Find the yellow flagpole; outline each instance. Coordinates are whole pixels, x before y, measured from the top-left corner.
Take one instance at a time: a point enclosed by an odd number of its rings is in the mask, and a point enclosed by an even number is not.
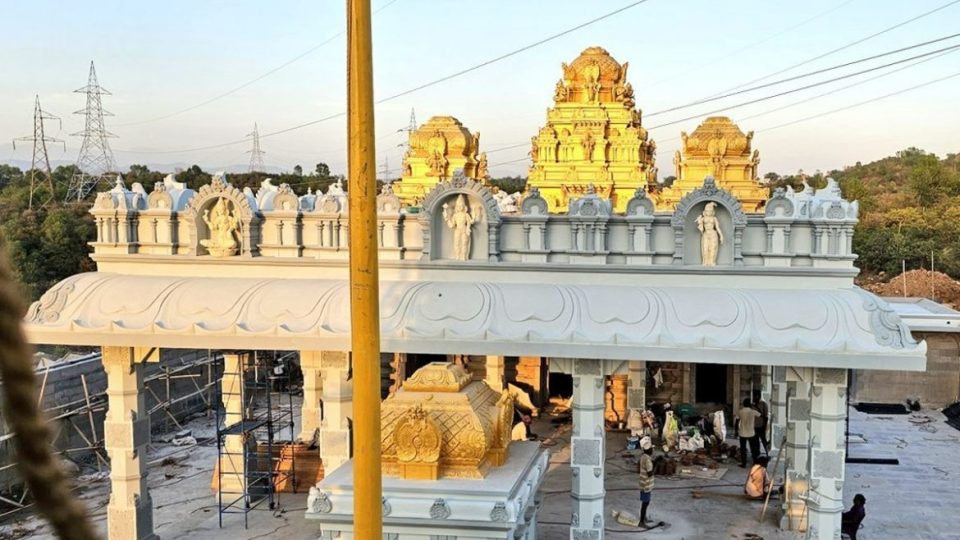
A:
[[[370,0],[347,0],[348,140],[349,148],[348,173],[351,315],[354,399],[353,404],[354,530],[357,540],[382,540],[380,405],[380,359],[378,263],[375,202],[376,194],[371,18]]]

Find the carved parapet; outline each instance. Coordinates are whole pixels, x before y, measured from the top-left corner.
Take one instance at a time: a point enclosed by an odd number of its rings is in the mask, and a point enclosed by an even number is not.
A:
[[[399,390],[384,401],[381,415],[384,474],[408,479],[469,478],[483,478],[488,468],[503,465],[510,440],[513,401],[508,392],[499,394],[484,382],[471,380],[471,376],[460,367],[446,362],[434,362],[422,368],[407,380]]]
[[[720,208],[715,211],[719,229],[723,236],[716,264],[719,266],[728,265],[740,266],[744,265],[742,247],[744,231],[747,225],[747,218],[740,203],[732,193],[717,187],[713,177],[707,175],[701,187],[689,193],[680,200],[671,218],[671,223],[674,230],[674,264],[682,265],[701,264],[699,238],[700,234],[696,220],[708,203],[713,203]]]
[[[348,258],[349,224],[347,213],[349,209],[347,195],[342,186],[342,181],[330,185],[326,194],[316,196],[313,211],[302,213],[302,231],[305,256],[320,258],[333,258],[344,259]]]
[[[548,204],[546,200],[542,197],[538,188],[533,185],[519,203],[520,215],[520,220],[522,224],[523,244],[519,250],[523,262],[542,263],[547,262],[550,251],[547,242]]]
[[[137,253],[138,245],[138,219],[140,211],[146,209],[146,200],[147,196],[140,183],[135,183],[132,190],[126,189],[122,177],[117,175],[115,186],[110,191],[98,193],[90,212],[94,216],[97,232],[97,238],[93,245],[96,253],[125,254]]]
[[[264,219],[262,227],[262,241],[260,248],[262,254],[278,257],[299,257],[303,251],[302,238],[302,227],[300,205],[300,200],[288,184],[282,184],[278,187],[265,192],[260,209]],[[264,181],[269,184],[269,179]]]
[[[405,249],[403,239],[403,228],[405,215],[402,211],[402,202],[393,191],[392,184],[385,184],[376,199],[378,230],[378,245],[380,257],[390,259],[402,259]]]
[[[639,187],[632,198],[627,202],[625,218],[628,224],[627,259],[628,264],[638,264],[647,265],[652,264],[652,258],[655,251],[653,232],[653,227],[655,208],[655,204],[647,195],[645,188]]]
[[[570,224],[570,248],[568,252],[572,263],[583,263],[602,264],[606,262],[606,256],[609,252],[607,242],[608,223],[612,214],[612,206],[610,200],[599,197],[591,183],[587,188],[583,197],[572,199],[569,204],[568,217]]]
[[[258,210],[256,199],[248,190],[241,190],[229,184],[224,173],[217,173],[210,184],[201,187],[189,201],[181,215],[186,231],[185,237],[188,253],[192,255],[223,255],[231,253],[231,248],[226,247],[228,230],[236,243],[235,253],[242,256],[251,257],[259,255],[259,249],[262,218]],[[230,226],[222,225],[218,226],[219,238],[213,238],[211,229],[207,222],[210,213],[222,200]]]

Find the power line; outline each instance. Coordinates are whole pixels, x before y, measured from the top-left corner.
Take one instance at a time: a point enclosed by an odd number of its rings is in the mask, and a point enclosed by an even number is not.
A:
[[[960,0],[952,0],[938,7],[909,19],[857,40],[782,69],[722,91],[720,93],[724,93],[750,85],[810,63],[849,48],[884,34],[949,7],[960,2]]]
[[[960,76],[960,71],[955,73],[890,93],[850,105],[821,113],[816,114],[781,124],[757,130],[757,132],[769,131],[780,128],[844,111],[858,107],[884,99],[895,96],[953,78]]]
[[[638,0],[615,10],[540,40],[465,69],[379,100],[375,104],[381,104],[469,73],[556,39],[601,21],[644,3],[649,0]],[[345,111],[266,134],[262,134],[260,138],[266,138],[297,130],[347,115]],[[171,151],[144,151],[141,153],[164,154],[169,154],[208,150],[243,143],[246,139],[219,144]]]
[[[956,52],[960,49],[952,49],[928,58],[922,59],[882,74],[872,77],[835,89],[798,101],[772,109],[748,116],[740,118],[736,121],[740,122],[763,116],[812,101],[827,96],[885,77],[930,61],[949,54]]]
[[[715,101],[769,87],[840,69],[861,63],[892,55],[958,37],[960,33],[956,33],[951,35],[893,50],[848,62],[790,77],[776,81],[700,100],[647,114],[647,118],[691,107],[697,105]]]
[[[672,80],[679,75],[707,65],[712,65],[729,58],[739,53],[775,39],[779,37],[838,10],[853,2],[855,0],[847,0],[829,9],[819,13],[792,26],[767,37],[726,53],[723,55],[680,71],[676,72],[672,75],[644,85],[647,90],[667,81]]]
[[[728,106],[665,123],[648,128],[650,130],[656,129],[684,122],[690,120],[699,118],[713,114],[726,111],[761,102],[831,83],[846,79],[881,69],[913,60],[952,50],[960,49],[960,45],[953,46],[944,48],[888,63],[883,65],[874,67],[822,81],[770,95]]]
[[[117,124],[120,126],[127,126],[138,125],[168,119],[194,110],[229,96],[262,80],[311,54],[345,34],[346,33],[342,31],[331,36],[320,43],[278,66],[240,85],[218,95],[192,106],[164,115],[139,121]],[[399,0],[389,0],[386,4],[374,11],[373,14],[379,13],[394,3]]]

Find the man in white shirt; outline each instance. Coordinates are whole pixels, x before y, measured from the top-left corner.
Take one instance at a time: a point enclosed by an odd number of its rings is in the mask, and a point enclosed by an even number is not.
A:
[[[745,398],[742,404],[742,408],[736,413],[735,431],[740,440],[741,456],[741,467],[746,468],[747,445],[749,444],[752,461],[755,464],[759,453],[759,441],[755,429],[756,420],[762,415],[757,410],[751,407],[751,399]]]

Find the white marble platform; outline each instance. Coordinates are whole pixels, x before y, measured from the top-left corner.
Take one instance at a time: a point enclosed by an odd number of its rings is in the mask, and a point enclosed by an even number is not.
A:
[[[383,477],[383,536],[392,540],[419,540],[439,537],[451,540],[472,539],[536,539],[536,517],[539,504],[536,495],[546,473],[549,460],[548,453],[535,442],[515,442],[510,445],[507,462],[501,467],[491,468],[485,479],[442,479],[435,481],[417,481]],[[348,540],[353,538],[353,464],[352,459],[320,482],[309,498],[306,518],[319,521],[321,531],[320,538],[326,540]]]

